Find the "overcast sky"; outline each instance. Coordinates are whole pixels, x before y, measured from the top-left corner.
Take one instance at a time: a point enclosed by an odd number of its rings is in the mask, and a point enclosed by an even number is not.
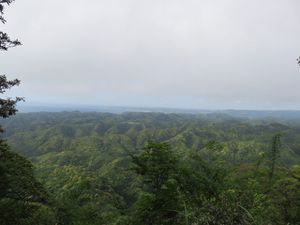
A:
[[[296,59],[300,54],[300,0],[88,0],[84,1],[74,0],[51,1],[31,0],[16,0],[6,11],[5,15],[8,22],[4,25],[0,25],[0,29],[21,40],[24,45],[0,54],[0,72],[7,74],[11,78],[18,77],[23,84],[8,94],[24,96],[28,103],[57,103],[125,106],[149,106],[212,109],[300,109],[300,68],[296,63]]]

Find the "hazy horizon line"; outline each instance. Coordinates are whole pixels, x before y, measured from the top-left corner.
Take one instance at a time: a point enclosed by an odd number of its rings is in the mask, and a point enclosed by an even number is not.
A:
[[[300,112],[300,109],[295,109],[287,108],[283,109],[277,108],[279,109],[269,108],[239,108],[227,107],[229,108],[221,107],[217,108],[217,107],[212,108],[208,107],[202,107],[204,108],[196,107],[185,107],[179,106],[175,107],[169,106],[154,106],[132,105],[113,105],[95,104],[73,103],[48,103],[34,102],[28,103],[24,102],[17,105],[19,106],[17,107],[20,111],[25,108],[32,108],[36,107],[47,108],[77,108],[78,110],[83,109],[106,109],[104,108],[109,109],[109,108],[114,109],[122,109],[126,108],[137,109],[152,109],[157,110],[161,109],[166,110],[171,110],[194,111],[269,111],[273,112],[280,111],[291,111]]]

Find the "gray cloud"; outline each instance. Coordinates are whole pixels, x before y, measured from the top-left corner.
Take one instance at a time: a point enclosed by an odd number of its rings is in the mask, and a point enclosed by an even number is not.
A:
[[[296,63],[296,59],[300,54],[300,2],[296,0],[251,0],[184,0],[90,0],[86,1],[66,0],[60,2],[31,0],[21,1],[17,0],[6,12],[7,24],[0,29],[9,32],[11,36],[20,38],[24,45],[0,55],[1,72],[22,79],[22,85],[11,93],[25,96],[28,102],[70,103],[108,105],[154,106],[200,108],[229,108],[300,109],[300,70]]]

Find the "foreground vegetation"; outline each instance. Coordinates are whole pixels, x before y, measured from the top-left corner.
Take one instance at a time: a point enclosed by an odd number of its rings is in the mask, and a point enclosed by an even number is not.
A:
[[[188,115],[149,113],[131,113],[119,114],[85,113],[43,113],[21,114],[2,122],[6,130],[5,137],[15,153],[9,150],[4,142],[1,147],[7,151],[2,156],[0,167],[10,176],[5,189],[18,193],[14,196],[8,193],[0,200],[1,213],[0,224],[73,224],[77,225],[106,224],[132,225],[203,224],[248,224],[263,225],[267,224],[294,225],[300,224],[300,169],[299,165],[300,153],[300,135],[297,121],[279,123],[272,120],[254,120],[236,119],[223,115],[210,114],[206,115]],[[34,170],[29,162],[18,154],[30,159],[34,166]]]
[[[0,225],[7,225],[58,225],[90,225],[94,224],[129,225],[201,225],[267,225],[300,225],[300,169],[299,164],[300,146],[299,127],[298,122],[282,124],[274,121],[241,121],[222,115],[199,116],[133,113],[119,115],[103,114],[60,113],[54,114],[41,113],[21,115],[3,123],[7,129],[5,136],[15,151],[12,151],[6,141],[0,138]],[[14,98],[0,98],[0,118],[8,118],[16,113],[16,103],[24,99],[18,97]],[[21,44],[18,40],[13,40],[4,32],[0,30],[0,50],[4,51]],[[8,81],[5,75],[0,75],[0,94],[21,82],[17,79]],[[11,4],[14,0],[0,0],[0,23],[7,22],[3,16],[4,6]]]

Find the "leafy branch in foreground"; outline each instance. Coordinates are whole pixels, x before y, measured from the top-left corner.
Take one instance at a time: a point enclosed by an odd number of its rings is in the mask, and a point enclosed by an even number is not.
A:
[[[0,117],[7,118],[10,116],[14,115],[17,111],[16,106],[17,102],[24,100],[22,99],[24,98],[17,97],[14,99],[8,98],[6,99],[0,98]],[[17,79],[11,80],[7,80],[6,76],[4,75],[0,75],[0,94],[4,94],[5,93],[7,89],[9,89],[14,86],[18,86],[20,83],[21,82]]]
[[[8,5],[14,1],[15,0],[0,0],[0,21],[3,23],[7,22],[6,21],[3,16],[4,12],[3,14],[4,7],[4,4],[7,4]]]
[[[8,48],[14,47],[22,44],[21,43],[18,39],[14,40],[10,39],[10,38],[6,32],[0,31],[0,50],[8,51]],[[4,4],[6,4],[8,5],[14,1],[15,0],[0,0],[0,22],[5,23],[6,21],[3,16],[4,12]]]
[[[0,224],[7,225],[11,225],[36,224],[37,218],[44,213],[50,211],[46,205],[47,201],[47,194],[41,183],[35,178],[33,166],[30,161],[11,150],[6,142],[0,138],[0,210],[1,214],[0,219]],[[23,100],[23,98],[17,97],[15,99],[4,97],[6,98],[0,98],[0,117],[5,118],[12,116],[17,112],[16,103]],[[21,44],[18,40],[11,40],[9,36],[4,32],[0,31],[0,50],[6,51],[9,47],[14,47]],[[0,75],[0,95],[2,95],[9,89],[20,84],[19,79],[10,80],[9,81],[5,75]],[[8,5],[14,0],[0,0],[0,22],[5,23],[6,21],[3,16],[4,4]],[[48,224],[44,220],[42,224]],[[50,224],[56,224],[52,220]],[[0,133],[4,131],[0,128]]]
[[[7,33],[5,33],[1,31],[0,32],[0,50],[2,50],[7,51],[8,49],[9,48],[14,47],[22,44],[21,43],[20,41],[16,39],[17,40],[11,40]]]
[[[17,111],[16,106],[17,102],[24,100],[22,99],[24,98],[16,97],[15,99],[7,98],[0,98],[0,117],[6,118],[10,116],[15,114]],[[9,48],[17,46],[22,44],[17,40],[11,40],[7,33],[0,31],[0,50],[8,51],[8,47]],[[18,86],[21,82],[17,79],[12,80],[8,80],[5,75],[0,75],[0,94],[5,94],[6,90],[11,88],[14,86]],[[4,12],[4,4],[8,5],[14,1],[15,0],[0,0],[0,22],[5,23],[6,21],[3,16]]]

